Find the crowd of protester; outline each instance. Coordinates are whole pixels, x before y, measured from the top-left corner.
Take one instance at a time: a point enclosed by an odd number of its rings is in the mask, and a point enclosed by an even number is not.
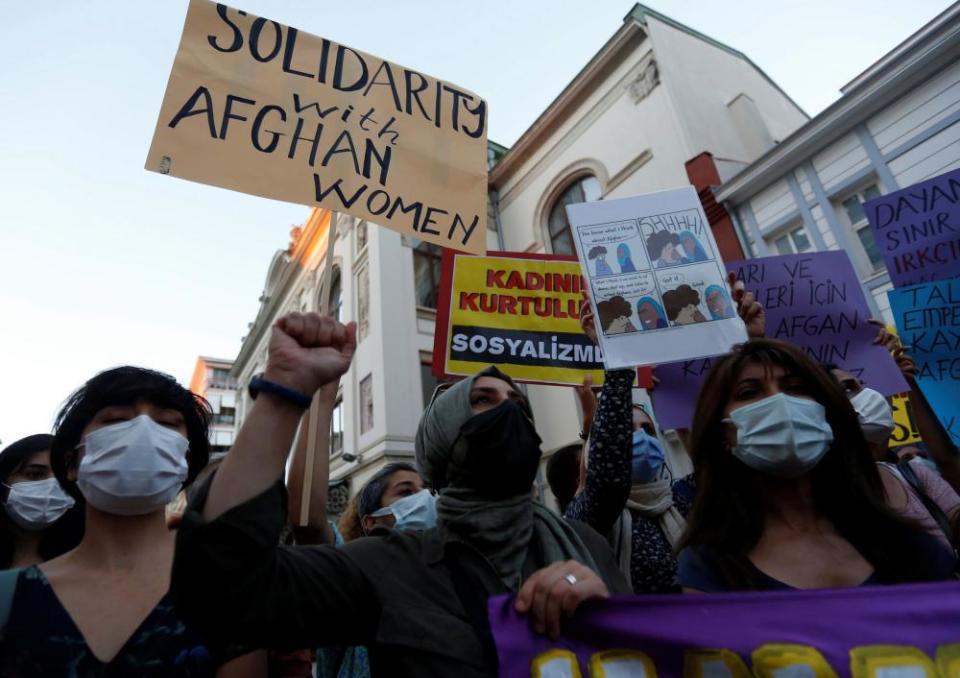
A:
[[[355,348],[356,326],[311,313],[286,315],[274,326],[266,369],[250,385],[256,399],[229,453],[211,462],[209,450],[210,407],[166,374],[125,366],[97,374],[70,396],[56,418],[53,435],[38,434],[13,442],[0,455],[3,509],[0,547],[0,675],[12,678],[43,676],[461,676],[496,676],[497,657],[487,617],[487,598],[510,593],[535,632],[555,638],[582,604],[615,595],[830,588],[955,579],[960,522],[960,456],[913,382],[916,367],[894,337],[877,328],[877,342],[886,345],[908,381],[923,448],[889,448],[893,419],[888,399],[836,365],[819,365],[790,343],[765,338],[764,308],[731,279],[731,292],[750,339],[714,362],[698,397],[691,430],[677,432],[692,462],[693,474],[673,469],[654,410],[634,400],[634,370],[607,371],[602,387],[578,386],[584,442],[555,451],[545,472],[560,511],[539,502],[533,490],[544,452],[531,406],[521,389],[495,365],[437,389],[419,421],[413,462],[388,462],[359,488],[337,524],[326,517],[327,456],[306,454],[308,425],[325,436],[341,376],[349,369]],[[594,315],[584,303],[580,325],[595,343]],[[304,497],[304,478],[310,475],[313,489]]]

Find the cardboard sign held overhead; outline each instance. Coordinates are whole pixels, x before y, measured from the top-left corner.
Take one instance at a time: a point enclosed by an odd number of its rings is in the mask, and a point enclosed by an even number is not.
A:
[[[438,245],[478,253],[485,252],[487,202],[487,102],[464,89],[320,37],[207,0],[191,1],[146,164],[148,170],[246,193],[344,212]]]

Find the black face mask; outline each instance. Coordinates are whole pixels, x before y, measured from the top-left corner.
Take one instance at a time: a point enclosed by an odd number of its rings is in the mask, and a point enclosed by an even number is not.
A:
[[[510,399],[495,408],[473,416],[462,426],[460,436],[455,446],[453,458],[450,468],[450,485],[457,487],[473,489],[490,498],[508,498],[529,492],[536,476],[541,456],[540,444],[541,440],[532,423],[519,404]]]

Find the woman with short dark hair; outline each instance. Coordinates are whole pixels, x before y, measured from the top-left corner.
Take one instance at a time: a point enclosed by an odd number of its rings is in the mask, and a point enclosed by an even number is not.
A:
[[[679,558],[679,580],[686,590],[695,592],[752,589],[823,588],[950,579],[955,564],[953,554],[916,525],[897,516],[886,504],[884,486],[853,408],[835,381],[800,349],[781,341],[761,339],[744,344],[715,362],[700,392],[691,439],[697,491]]]
[[[208,458],[209,405],[165,374],[135,367],[121,367],[97,374],[70,397],[56,419],[56,431],[51,446],[51,467],[61,485],[85,510],[86,530],[77,548],[48,562],[12,573],[16,578],[0,588],[12,594],[9,618],[0,637],[0,676],[62,676],[67,667],[77,675],[92,677],[112,675],[163,676],[237,676],[245,663],[264,659],[257,656],[227,661],[242,653],[223,649],[214,650],[205,636],[182,620],[168,596],[175,535],[166,526],[165,505],[204,468]]]

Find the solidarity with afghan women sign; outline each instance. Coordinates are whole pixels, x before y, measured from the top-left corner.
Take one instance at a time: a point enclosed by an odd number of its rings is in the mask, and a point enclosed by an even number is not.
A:
[[[834,364],[862,379],[867,385],[888,396],[909,390],[898,368],[885,347],[873,343],[878,329],[867,322],[871,315],[860,282],[847,254],[841,250],[805,254],[774,256],[727,263],[728,267],[766,309],[766,337],[790,342],[802,348],[814,361],[823,364]],[[690,426],[700,385],[711,367],[712,359],[704,358],[658,366],[656,372],[660,383],[652,394],[659,423],[665,428],[684,428]]]
[[[873,231],[875,240],[886,262],[891,279],[896,287],[960,276],[960,168],[868,202],[863,205]]]
[[[487,104],[475,94],[451,84],[297,29],[207,0],[190,0],[187,16],[146,163],[147,170],[256,195],[344,212],[438,245],[478,253],[485,252],[487,202]]]
[[[660,363],[723,353],[747,337],[745,329],[732,304],[725,281],[726,276],[713,235],[694,188],[686,187],[622,199],[576,204],[566,206],[579,258],[588,282],[606,367],[612,369]]]
[[[655,595],[623,597],[584,607],[565,623],[561,637],[556,642],[531,630],[529,619],[514,612],[512,597],[490,598],[489,615],[499,660],[500,675],[539,678],[623,677],[668,678],[955,678],[960,675],[960,583],[947,583],[805,591],[692,595]]]

